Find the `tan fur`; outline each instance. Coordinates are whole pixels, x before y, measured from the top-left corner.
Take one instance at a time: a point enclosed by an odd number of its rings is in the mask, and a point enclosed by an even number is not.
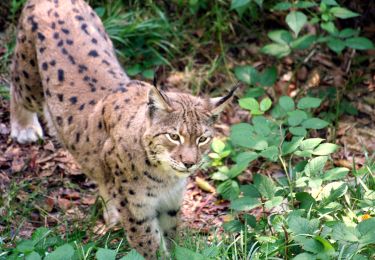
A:
[[[130,80],[122,70],[115,56],[112,44],[104,30],[102,23],[89,6],[82,0],[29,0],[25,5],[19,24],[15,54],[12,67],[11,108],[12,137],[21,143],[33,142],[44,135],[37,119],[36,113],[44,113],[51,130],[62,144],[71,152],[86,174],[98,183],[99,191],[106,203],[104,215],[107,224],[114,225],[120,220],[126,229],[129,243],[147,258],[154,259],[161,244],[165,252],[169,244],[168,238],[173,239],[177,225],[177,217],[187,177],[199,167],[204,152],[208,150],[212,132],[213,115],[218,113],[229,100],[232,94],[222,99],[214,100],[204,99],[181,93],[164,93],[144,82]]]

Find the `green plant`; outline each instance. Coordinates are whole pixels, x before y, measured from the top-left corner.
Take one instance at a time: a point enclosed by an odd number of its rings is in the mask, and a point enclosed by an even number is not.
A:
[[[350,48],[360,50],[365,50],[374,48],[373,43],[368,39],[364,37],[359,37],[360,30],[350,28],[338,29],[335,24],[336,19],[347,19],[359,16],[360,15],[346,8],[342,7],[334,0],[322,0],[319,5],[313,1],[280,2],[273,7],[271,11],[278,12],[283,12],[288,11],[285,21],[290,30],[274,30],[269,32],[268,37],[274,42],[266,45],[261,49],[263,53],[275,56],[279,58],[284,57],[295,51],[310,48],[314,43],[326,43],[331,50],[339,54],[346,48]],[[318,25],[320,29],[317,34],[308,33],[299,35],[303,28],[309,24],[313,26]]]

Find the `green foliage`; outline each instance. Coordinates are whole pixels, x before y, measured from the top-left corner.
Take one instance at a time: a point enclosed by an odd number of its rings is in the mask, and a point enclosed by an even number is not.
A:
[[[340,31],[336,28],[335,23],[336,19],[349,19],[360,15],[338,5],[337,1],[321,1],[320,5],[312,1],[297,1],[292,3],[288,2],[278,2],[272,9],[273,12],[283,13],[288,12],[285,17],[285,21],[291,31],[283,30],[277,30],[269,32],[268,35],[273,42],[264,46],[261,52],[280,58],[284,57],[295,51],[309,48],[315,44],[320,43],[326,43],[331,50],[339,54],[346,48],[350,48],[360,50],[374,49],[373,43],[368,39],[364,37],[358,37],[359,31],[351,28],[345,28]],[[316,35],[307,34],[300,36],[300,33],[307,24],[314,25],[319,25],[320,29]]]

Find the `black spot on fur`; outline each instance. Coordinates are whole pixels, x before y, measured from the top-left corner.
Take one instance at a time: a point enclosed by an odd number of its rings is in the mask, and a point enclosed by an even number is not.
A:
[[[86,104],[81,104],[79,108],[80,112],[81,111],[84,109],[85,105]]]
[[[64,70],[60,69],[58,69],[58,80],[61,82],[65,81],[64,80]]]
[[[70,125],[73,121],[73,116],[69,116],[68,119],[68,124]]]
[[[57,32],[56,31],[53,35],[54,40],[55,39],[59,39],[59,33]]]
[[[65,34],[69,34],[70,32],[68,29],[64,28],[62,28],[61,31]]]
[[[28,79],[29,78],[29,74],[24,70],[22,72],[24,76],[24,77]]]
[[[42,33],[38,32],[37,35],[38,39],[43,42],[45,39],[45,37]]]
[[[29,62],[32,67],[36,67],[34,66],[36,65],[34,60],[32,58]]]
[[[76,133],[76,142],[77,144],[80,140],[80,133]]]
[[[172,217],[178,216],[177,215],[179,210],[170,210],[168,212],[167,210],[167,214]]]
[[[56,61],[55,60],[51,60],[49,64],[52,66],[55,66],[56,65]]]
[[[135,195],[135,194],[134,190],[130,189],[129,190],[129,194],[131,195]]]
[[[58,116],[57,115],[56,120],[57,124],[60,126],[62,126],[63,122],[63,121],[62,117]]]
[[[57,45],[58,47],[62,47],[64,42],[62,41],[64,40],[60,40]]]
[[[48,66],[47,62],[43,62],[42,64],[42,68],[44,71],[48,70]]]
[[[69,45],[73,45],[74,42],[72,41],[74,40],[68,39],[67,38],[66,43]]]
[[[98,57],[99,55],[96,50],[91,50],[90,52],[89,50],[88,56],[94,57]]]
[[[92,43],[97,44],[98,43],[97,39],[93,38],[91,40]]]
[[[83,21],[84,19],[82,16],[78,15],[76,15],[75,18],[76,19],[79,21]]]
[[[64,96],[63,94],[57,94],[57,96],[60,102],[63,102]]]
[[[130,230],[130,231],[134,233],[138,231],[137,230],[135,227],[131,227]]]
[[[73,105],[77,103],[77,97],[75,96],[71,96],[73,97],[69,98],[69,100],[71,103]]]

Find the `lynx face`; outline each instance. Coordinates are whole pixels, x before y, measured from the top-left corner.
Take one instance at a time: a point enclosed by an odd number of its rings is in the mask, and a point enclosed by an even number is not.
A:
[[[154,87],[149,94],[149,120],[150,126],[144,137],[144,141],[149,161],[156,166],[160,166],[169,172],[173,172],[176,176],[185,177],[194,172],[202,163],[202,157],[209,149],[213,134],[213,124],[216,116],[223,108],[230,99],[231,96],[222,98],[212,99],[204,99],[186,94],[176,93],[162,93]]]

